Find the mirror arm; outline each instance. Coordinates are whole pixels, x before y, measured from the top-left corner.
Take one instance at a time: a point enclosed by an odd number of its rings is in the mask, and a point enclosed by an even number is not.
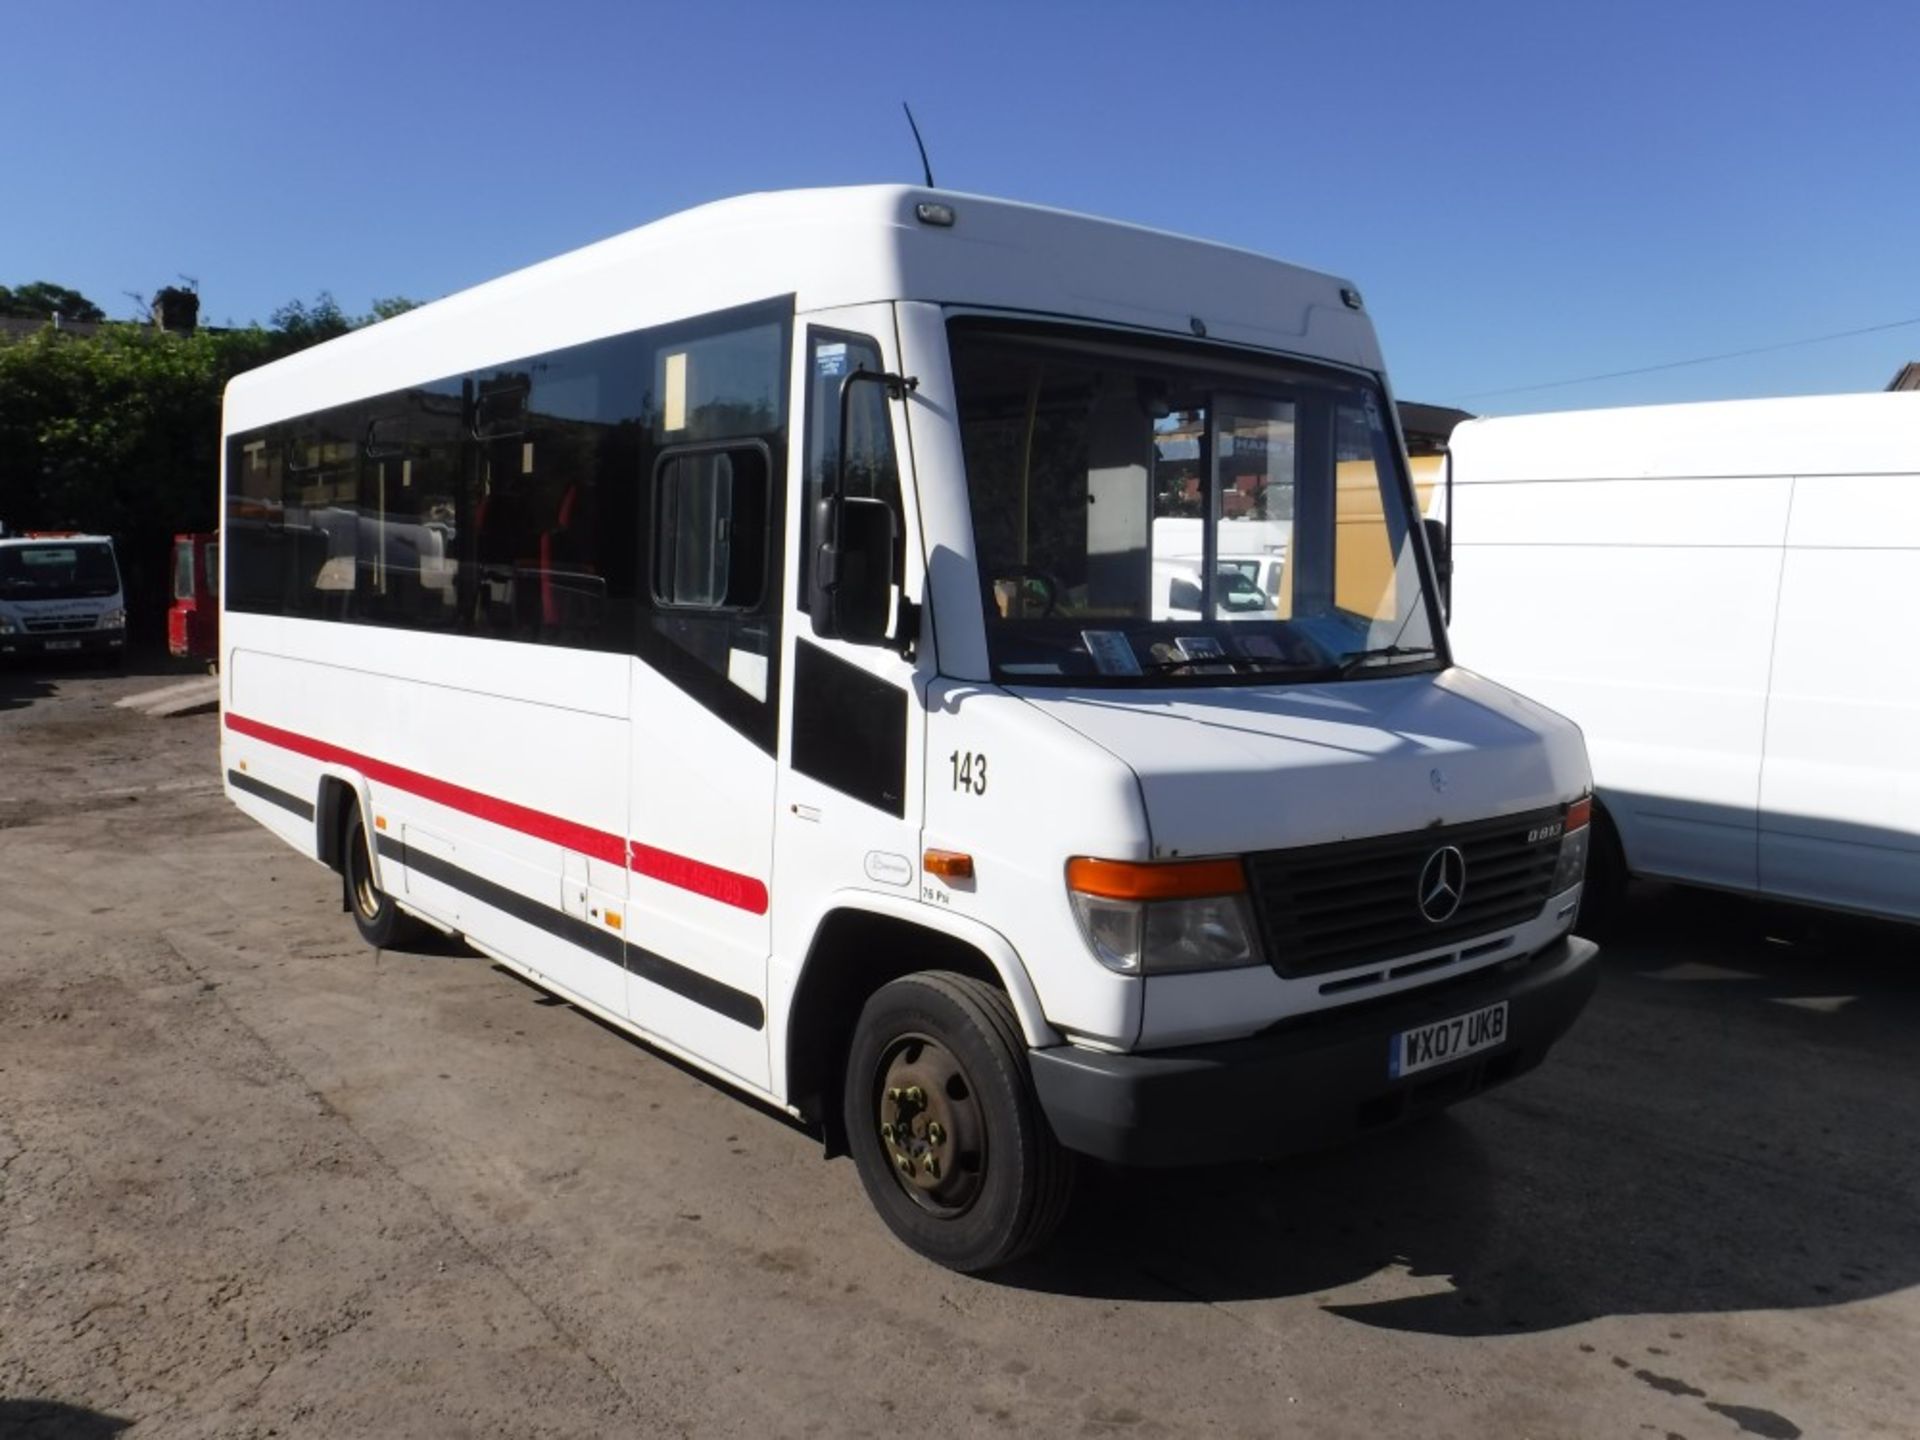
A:
[[[914,660],[921,626],[921,608],[919,604],[906,598],[903,593],[900,601],[898,613],[899,633],[895,638],[894,648],[905,660]]]

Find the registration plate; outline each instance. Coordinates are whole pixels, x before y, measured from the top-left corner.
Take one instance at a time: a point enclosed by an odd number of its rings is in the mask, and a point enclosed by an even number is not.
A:
[[[82,644],[79,640],[49,640],[45,642],[45,648],[50,651],[61,650],[78,650]]]
[[[1499,1045],[1507,1036],[1508,1004],[1503,1001],[1479,1010],[1395,1034],[1390,1042],[1389,1077],[1397,1078],[1442,1064]]]

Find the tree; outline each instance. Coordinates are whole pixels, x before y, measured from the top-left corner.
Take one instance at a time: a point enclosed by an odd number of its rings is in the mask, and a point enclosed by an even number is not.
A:
[[[357,324],[343,312],[331,294],[323,289],[316,297],[311,306],[297,299],[290,301],[273,312],[269,319],[272,329],[294,343],[294,349],[344,335]]]
[[[373,299],[370,313],[359,320],[358,325],[375,323],[389,319],[418,307],[421,302],[403,297],[387,297]]]
[[[36,281],[12,290],[0,285],[0,317],[51,319],[56,312],[64,321],[99,322],[106,318],[101,308],[75,290],[48,281]]]

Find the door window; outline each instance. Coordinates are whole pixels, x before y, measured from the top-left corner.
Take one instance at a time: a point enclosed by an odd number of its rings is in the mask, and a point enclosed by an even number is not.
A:
[[[884,368],[877,343],[868,336],[815,328],[809,331],[807,501],[802,526],[799,602],[804,610],[808,604],[808,584],[817,517],[840,472],[839,457],[841,389],[847,376],[861,370],[880,373]],[[854,386],[847,397],[846,454],[845,476],[848,496],[884,499],[901,514],[900,485],[888,399],[883,385],[865,383]],[[904,575],[904,537],[896,535],[894,575]]]

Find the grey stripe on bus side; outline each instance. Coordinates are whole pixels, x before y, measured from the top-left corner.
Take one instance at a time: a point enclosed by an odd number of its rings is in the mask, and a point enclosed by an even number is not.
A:
[[[759,998],[647,950],[613,932],[497,884],[438,857],[407,848],[398,840],[383,834],[375,837],[378,854],[590,953],[741,1025],[757,1030],[764,1027],[764,1009]]]
[[[315,808],[313,804],[299,797],[266,784],[243,772],[230,769],[226,774],[227,782],[236,789],[264,800],[286,810],[309,822],[314,818]]]

